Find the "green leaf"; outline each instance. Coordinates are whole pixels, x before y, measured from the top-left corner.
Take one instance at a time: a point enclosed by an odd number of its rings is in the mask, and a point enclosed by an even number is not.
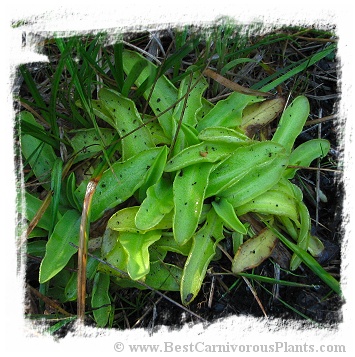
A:
[[[206,197],[210,197],[218,194],[238,183],[244,176],[249,175],[260,166],[269,163],[271,166],[273,160],[283,154],[284,150],[282,146],[269,141],[261,142],[255,142],[251,141],[250,145],[239,147],[229,156],[217,166],[213,170],[210,175],[209,184],[206,191]],[[277,180],[272,182],[274,183],[278,181]]]
[[[42,201],[26,191],[25,194],[26,207],[25,214],[26,219],[30,221],[33,219],[43,203]],[[52,219],[51,216],[50,209],[47,209],[44,213],[41,218],[37,224],[37,226],[46,230],[49,231],[51,224]]]
[[[233,207],[228,201],[227,199],[222,198],[221,200],[215,201],[212,202],[212,205],[215,210],[217,214],[224,222],[227,226],[235,231],[240,233],[243,234],[247,234],[247,230],[246,229],[242,223],[237,216]]]
[[[186,256],[188,255],[191,249],[191,240],[190,240],[186,243],[183,245],[178,244],[171,233],[172,232],[165,232],[162,236],[156,244],[155,242],[155,247],[160,251],[169,251],[177,253]]]
[[[185,168],[194,164],[207,163],[212,163],[222,159],[231,154],[234,150],[240,146],[240,142],[235,143],[215,142],[201,142],[201,143],[194,145],[189,146],[170,159],[167,163],[165,167],[165,171],[168,172],[176,171]]]
[[[127,254],[122,245],[118,240],[119,232],[107,228],[104,234],[103,239],[101,250],[101,255],[104,260],[108,263],[117,268],[118,270],[114,269],[107,265],[100,262],[98,266],[98,271],[103,272],[110,275],[121,277],[126,277],[125,273],[127,273]]]
[[[131,100],[112,90],[103,88],[99,93],[99,97],[103,106],[110,114],[114,128],[118,131],[122,140],[122,150],[123,160],[126,160],[138,154],[142,151],[155,147],[153,140],[149,131],[143,124],[143,122],[137,110],[135,103]],[[132,134],[128,135],[127,134],[132,132]]]
[[[215,126],[223,126],[229,128],[233,128],[238,126],[241,124],[242,116],[243,111],[246,106],[264,99],[253,96],[233,92],[227,99],[221,100],[200,120],[197,126],[197,130],[200,131],[208,127]]]
[[[69,132],[75,135],[70,139],[70,143],[73,149],[75,154],[77,154],[75,158],[74,163],[79,162],[85,159],[90,158],[101,151],[102,147],[100,137],[103,139],[103,143],[106,147],[111,143],[115,135],[115,130],[108,128],[100,128],[100,133],[98,133],[96,129],[92,128],[93,129],[81,129]]]
[[[95,321],[98,327],[104,327],[107,325],[109,316],[111,311],[111,300],[109,295],[110,277],[109,275],[98,272],[95,276],[91,300],[91,305],[93,309],[93,313]]]
[[[157,120],[151,120],[153,119],[150,115],[145,115],[143,121],[150,132],[152,136],[154,144],[157,146],[164,145],[170,145],[171,141],[165,134],[161,126]]]
[[[199,71],[194,71],[191,75],[186,77],[181,81],[178,92],[178,98],[182,98],[190,89],[186,102],[186,106],[183,99],[176,106],[173,113],[175,120],[181,120],[182,111],[184,110],[182,120],[185,124],[195,127],[197,123],[197,119],[196,116],[198,111],[202,108],[202,96],[204,92],[208,86],[207,82],[204,78]]]
[[[254,212],[262,214],[269,214],[279,216],[287,216],[299,225],[297,205],[295,199],[287,194],[281,191],[269,190],[254,198],[250,201],[236,208],[236,212],[239,216],[250,212]]]
[[[330,149],[330,144],[328,140],[322,139],[313,139],[300,144],[296,149],[292,151],[290,157],[289,166],[295,166],[308,167],[311,163],[311,162],[317,158],[321,158],[326,156]],[[288,179],[292,179],[298,169],[296,168],[287,168],[283,176]]]
[[[49,145],[30,135],[24,134],[21,138],[21,145],[22,153],[30,165],[38,181],[41,182],[43,187],[48,190],[50,189],[50,177],[52,168],[55,161],[57,157],[51,145]]]
[[[136,206],[131,206],[120,210],[111,216],[108,222],[107,227],[109,229],[122,232],[124,231],[129,232],[134,232],[143,234],[148,231],[154,229],[168,229],[172,227],[172,212],[166,215],[161,219],[155,225],[150,227],[146,229],[139,229],[136,224],[136,217],[139,211],[140,207]]]
[[[191,238],[198,226],[202,210],[206,187],[207,187],[209,174],[213,166],[211,163],[199,163],[182,169],[175,177],[173,184],[174,215],[173,226],[174,237],[179,244],[184,244]]]
[[[285,171],[288,160],[288,156],[280,154],[262,164],[257,166],[251,170],[232,186],[225,190],[219,193],[219,196],[227,198],[230,203],[236,208],[252,200],[258,196],[272,188],[280,179]]]
[[[79,230],[81,218],[80,214],[74,210],[68,210],[61,218],[56,225],[47,243],[45,258],[41,261],[39,279],[40,283],[44,283],[53,277],[64,268],[72,256],[76,253],[77,249],[73,247],[70,243],[78,245],[79,237]]]
[[[144,97],[148,100],[149,98],[149,104],[155,115],[159,116],[158,120],[166,136],[170,139],[172,138],[175,132],[175,123],[172,114],[174,105],[177,99],[177,90],[171,82],[163,75],[156,80],[152,93],[149,87],[144,93]],[[146,61],[147,65],[140,73],[140,75],[135,82],[138,87],[141,85],[151,76],[155,77],[157,73],[157,67],[136,52],[125,50],[122,55],[123,57],[123,67],[126,74],[129,75],[136,63],[142,60]],[[164,110],[172,106],[172,108],[165,113],[161,114]]]
[[[287,152],[290,153],[296,139],[301,132],[309,114],[310,108],[308,100],[305,96],[297,96],[293,101],[285,110],[282,115],[276,131],[272,139],[273,142],[276,142],[284,146]]]
[[[183,130],[178,131],[177,136],[174,137],[174,146],[172,152],[173,155],[177,154],[187,146],[192,140],[188,141],[186,137],[185,132],[191,137],[191,130],[188,130],[189,127],[194,129],[197,123],[197,113],[202,106],[201,98],[203,93],[207,87],[207,82],[200,72],[195,71],[181,81],[178,93],[178,98],[184,98],[176,104],[173,114],[173,117],[176,122],[176,127],[184,125]]]
[[[94,221],[98,219],[103,215],[105,211],[118,205],[126,200],[134,194],[138,188],[144,184],[146,175],[150,167],[163,148],[153,148],[142,152],[124,162],[117,162],[112,165],[112,171],[110,168],[104,172],[93,196],[91,211],[91,220]],[[83,181],[75,193],[80,203],[83,202],[87,185],[87,181]]]
[[[162,177],[166,163],[168,152],[168,148],[165,146],[163,146],[161,152],[159,153],[154,161],[148,170],[147,173],[145,180],[143,184],[139,189],[137,197],[139,202],[141,202],[145,199],[147,195],[147,191],[150,187],[158,182]]]
[[[172,210],[174,206],[173,199],[173,193],[172,184],[167,179],[161,178],[157,183],[147,189],[147,196],[140,206],[135,219],[136,226],[141,230],[146,230],[150,229],[158,224],[164,217],[168,213]]]
[[[252,141],[242,131],[238,131],[238,129],[234,129],[226,128],[222,126],[213,126],[207,128],[203,130],[198,134],[198,138],[203,141],[217,142],[230,143],[240,143],[244,142],[248,144]]]
[[[214,233],[222,229],[222,220],[217,215],[214,210],[210,210],[204,225],[192,238],[192,247],[185,264],[181,281],[180,293],[181,295],[181,300],[184,305],[191,303],[200,290],[203,281],[209,264],[215,254],[217,243],[224,237]]]
[[[152,288],[165,291],[180,291],[180,285],[182,273],[182,269],[175,265],[166,263],[164,262],[158,261],[150,264],[150,272],[146,275],[145,283]]]
[[[148,247],[161,238],[161,230],[153,230],[153,231],[149,231],[143,234],[130,232],[120,232],[119,237],[119,241],[122,245],[127,254],[127,271],[132,280],[138,280],[142,278],[148,274],[150,269],[150,265],[149,252]]]
[[[299,202],[298,205],[298,210],[300,217],[300,226],[299,233],[297,241],[297,244],[301,249],[306,250],[308,249],[310,234],[310,226],[311,228],[310,216],[308,210],[306,206],[303,202]],[[290,264],[290,269],[292,270],[296,270],[299,265],[300,265],[302,261],[300,257],[296,254],[294,252],[294,254],[291,259]]]

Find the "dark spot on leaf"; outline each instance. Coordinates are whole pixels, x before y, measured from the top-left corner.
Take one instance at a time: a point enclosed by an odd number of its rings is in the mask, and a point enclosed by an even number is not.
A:
[[[157,102],[160,102],[162,100],[159,98],[157,98]]]
[[[188,302],[192,299],[193,295],[194,294],[190,293],[186,296],[185,301],[186,302]]]

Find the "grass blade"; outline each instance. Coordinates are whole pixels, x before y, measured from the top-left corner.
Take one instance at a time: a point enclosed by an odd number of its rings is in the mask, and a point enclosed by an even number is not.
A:
[[[262,91],[268,91],[276,87],[282,83],[296,75],[301,72],[305,70],[309,67],[318,62],[325,57],[335,50],[335,44],[332,44],[322,51],[321,51],[314,55],[309,59],[304,60],[301,64],[296,67],[270,83],[266,85],[261,88]],[[259,87],[260,83],[259,81],[259,85],[255,86],[252,87],[254,88]]]
[[[24,79],[33,98],[36,104],[39,108],[47,108],[47,106],[42,97],[39,91],[35,82],[32,77],[32,76],[29,71],[25,66],[20,66],[20,72]],[[41,112],[42,116],[49,122],[48,117],[48,113],[46,109],[42,109]]]
[[[273,278],[272,278],[265,276],[257,275],[249,273],[247,273],[241,272],[236,275],[241,276],[251,279],[254,279],[263,282],[272,284],[276,284],[286,286],[298,287],[307,288],[313,288],[316,286],[312,285],[306,284],[285,280],[280,280]]]
[[[280,240],[290,249],[299,256],[302,261],[322,280],[336,293],[341,296],[342,294],[339,282],[331,275],[326,271],[324,269],[312,256],[295,244],[290,241],[285,237],[276,229],[270,225],[266,222],[264,222],[269,228],[275,232]]]
[[[59,158],[57,158],[53,166],[51,176],[51,191],[53,195],[52,204],[52,210],[51,215],[52,217],[51,222],[51,226],[49,231],[49,235],[51,234],[56,223],[57,223],[58,209],[60,201],[61,187],[62,179],[63,161]]]

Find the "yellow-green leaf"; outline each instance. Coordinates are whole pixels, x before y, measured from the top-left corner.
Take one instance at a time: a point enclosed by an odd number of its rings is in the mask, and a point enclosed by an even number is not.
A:
[[[270,230],[266,228],[257,235],[249,239],[240,246],[237,252],[234,257],[232,265],[232,272],[236,274],[255,267],[262,263],[266,259],[270,256],[276,244],[277,240],[277,235]]]

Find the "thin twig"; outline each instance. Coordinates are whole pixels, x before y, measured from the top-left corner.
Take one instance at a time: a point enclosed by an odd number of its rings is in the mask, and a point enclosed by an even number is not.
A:
[[[156,57],[152,55],[148,52],[128,42],[124,41],[122,41],[123,44],[134,49],[143,54],[152,59],[159,65],[161,65],[161,63]]]
[[[41,293],[30,285],[27,285],[32,293],[34,294],[46,304],[50,306],[54,309],[58,311],[60,313],[68,317],[74,316],[73,315],[69,313],[61,307],[54,301]]]
[[[189,96],[185,96],[184,103],[183,101],[183,106],[179,120],[177,124],[177,127],[171,144],[169,149],[168,158],[170,158],[173,152],[178,136],[179,135],[183,119],[187,103],[188,97]],[[190,93],[190,90],[193,73],[190,74],[190,79],[187,90],[187,93]]]
[[[313,167],[309,167],[294,165],[288,165],[287,168],[303,169],[306,170],[315,170],[331,172],[338,173],[342,173],[342,170],[332,169],[323,168]]]
[[[209,294],[208,304],[208,308],[212,308],[212,303],[214,294],[215,286],[215,277],[216,276],[212,275],[211,288]]]
[[[297,36],[297,38],[303,40],[312,42],[316,42],[329,43],[327,42],[337,43],[338,41],[338,39],[334,39],[330,38],[331,39],[321,38],[317,38],[301,36]]]
[[[272,96],[272,94],[268,92],[263,92],[244,87],[236,83],[231,81],[217,73],[208,68],[203,71],[203,74],[213,79],[227,88],[228,88],[236,92],[248,95],[253,95],[257,96],[268,97]]]
[[[51,202],[52,198],[52,193],[53,192],[49,191],[46,196],[44,200],[42,202],[41,206],[38,210],[35,215],[30,222],[27,229],[27,236],[28,238],[30,234],[37,225],[39,221],[42,217],[44,213],[45,213]]]
[[[332,115],[328,116],[312,120],[306,121],[306,122],[304,126],[307,126],[314,125],[328,121],[333,120],[337,118],[337,115]]]
[[[268,315],[267,315],[265,310],[257,294],[257,293],[246,277],[242,276],[243,279],[249,288],[257,302],[263,313],[266,318],[268,318]]]

